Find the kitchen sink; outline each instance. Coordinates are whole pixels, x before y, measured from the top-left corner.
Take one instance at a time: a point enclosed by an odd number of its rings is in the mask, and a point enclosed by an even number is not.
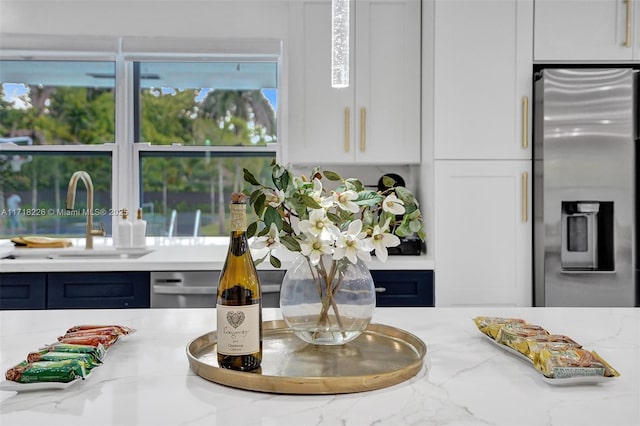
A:
[[[57,259],[61,260],[84,259],[88,260],[91,259],[97,260],[106,259],[138,259],[152,252],[152,249],[115,249],[111,248],[99,249],[48,249],[32,248],[28,249],[23,248],[11,250],[2,257],[5,259],[48,259],[53,260]]]

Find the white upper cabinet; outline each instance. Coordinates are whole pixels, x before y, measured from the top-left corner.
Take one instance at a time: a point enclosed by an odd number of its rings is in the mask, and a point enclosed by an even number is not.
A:
[[[636,0],[535,0],[535,36],[534,59],[538,61],[640,61],[640,1]]]
[[[532,82],[533,16],[533,0],[465,0],[455,1],[435,0],[434,97],[434,159],[531,159],[530,128]]]
[[[350,87],[342,89],[332,89],[330,82],[331,48],[331,0],[305,0],[290,2],[289,71],[289,116],[287,161],[295,163],[370,164],[407,164],[420,162],[420,145],[421,7],[420,0],[357,0],[350,3]]]

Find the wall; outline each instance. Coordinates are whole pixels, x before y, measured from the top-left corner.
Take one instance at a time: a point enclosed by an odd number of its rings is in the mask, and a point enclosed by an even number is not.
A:
[[[206,37],[276,38],[285,39],[288,31],[288,0],[125,0],[0,0],[0,26],[2,33],[62,35],[88,35]]]

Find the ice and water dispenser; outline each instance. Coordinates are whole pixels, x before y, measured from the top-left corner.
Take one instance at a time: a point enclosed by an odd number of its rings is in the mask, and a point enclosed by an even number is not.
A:
[[[565,271],[611,271],[615,269],[614,261],[613,202],[593,201],[563,201],[561,215],[561,269]]]

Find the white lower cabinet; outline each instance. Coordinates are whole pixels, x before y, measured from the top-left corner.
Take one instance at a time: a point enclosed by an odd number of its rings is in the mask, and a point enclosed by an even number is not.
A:
[[[532,273],[531,264],[532,248],[531,202],[531,160],[435,160],[435,179],[437,183],[435,191],[434,234],[436,250],[435,254],[437,282],[435,300],[436,306],[464,306],[483,305],[506,306],[532,306]]]

